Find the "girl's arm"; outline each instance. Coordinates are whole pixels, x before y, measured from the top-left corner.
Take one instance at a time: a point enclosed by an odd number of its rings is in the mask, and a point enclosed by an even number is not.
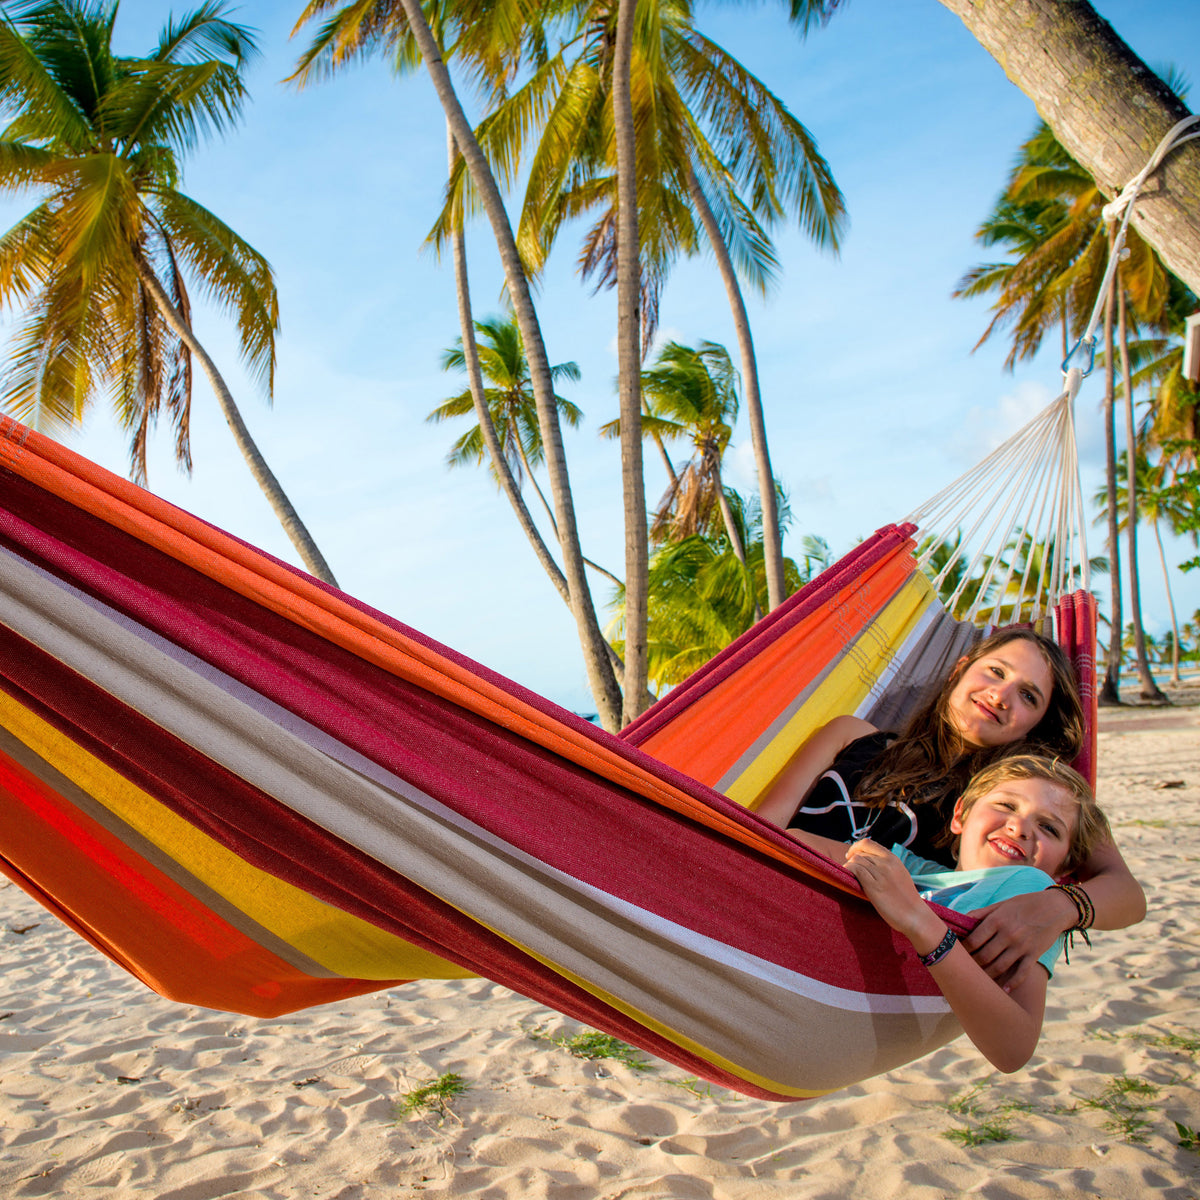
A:
[[[994,979],[1006,979],[1010,986],[1020,985],[1034,970],[1037,958],[1078,921],[1078,910],[1067,895],[1054,889],[1010,898],[971,914],[983,918],[965,942],[966,947]],[[1143,920],[1146,912],[1145,894],[1130,872],[1114,842],[1108,841],[1100,844],[1077,874],[1095,909],[1095,929],[1122,929]]]
[[[1040,1035],[1044,1011],[1047,976],[1044,968],[1030,973],[1027,979],[1006,991],[981,968],[960,943],[928,969],[972,1042],[996,1068],[1009,1074],[1025,1065],[1033,1054]],[[896,856],[866,839],[848,847],[846,866],[859,882],[874,906],[888,924],[909,939],[919,954],[929,954],[939,945],[948,930],[945,924],[919,896],[909,874]]]
[[[755,810],[760,817],[785,829],[815,782],[832,764],[842,750],[854,740],[877,730],[867,722],[854,716],[839,716],[817,729],[798,750],[769,788]]]
[[[793,839],[816,851],[839,865],[845,864],[849,848],[848,844],[794,828],[788,828],[784,832]]]

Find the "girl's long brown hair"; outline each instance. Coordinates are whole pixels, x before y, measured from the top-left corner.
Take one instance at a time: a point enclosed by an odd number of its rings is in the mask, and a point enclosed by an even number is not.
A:
[[[1041,753],[1071,761],[1083,746],[1085,732],[1083,711],[1070,661],[1056,643],[1030,630],[1009,629],[979,641],[955,666],[938,692],[913,715],[901,735],[876,759],[855,790],[854,800],[877,807],[900,800],[911,807],[920,804],[954,804],[974,775],[990,764],[1014,753]],[[1014,640],[1027,640],[1037,648],[1051,671],[1053,682],[1048,708],[1038,724],[1022,739],[1006,745],[976,749],[967,747],[948,717],[949,697],[967,666]],[[947,827],[942,842],[950,841],[949,822],[950,808],[946,808]]]

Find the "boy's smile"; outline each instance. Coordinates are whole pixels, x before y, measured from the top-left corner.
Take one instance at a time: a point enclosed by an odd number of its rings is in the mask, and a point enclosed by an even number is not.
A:
[[[955,809],[950,829],[960,835],[958,867],[963,870],[1000,866],[1028,865],[1036,867],[1053,877],[1060,872],[1069,854],[1072,833],[1078,818],[1078,803],[1069,790],[1060,784],[1036,778],[1004,781],[976,800],[963,817],[961,800]]]

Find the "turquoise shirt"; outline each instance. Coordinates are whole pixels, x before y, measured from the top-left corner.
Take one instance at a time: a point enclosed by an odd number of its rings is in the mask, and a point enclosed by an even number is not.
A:
[[[1040,892],[1053,885],[1055,881],[1040,869],[1026,865],[990,867],[964,871],[948,870],[942,865],[920,857],[900,846],[891,849],[912,876],[919,894],[925,899],[964,914],[1018,895]],[[1061,936],[1039,960],[1051,976],[1065,941]]]

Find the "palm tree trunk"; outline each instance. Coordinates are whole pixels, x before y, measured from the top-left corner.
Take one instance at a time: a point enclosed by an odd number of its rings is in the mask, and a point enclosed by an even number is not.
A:
[[[1120,550],[1117,484],[1117,464],[1115,422],[1115,372],[1113,326],[1114,295],[1111,288],[1106,302],[1104,326],[1105,370],[1104,422],[1106,455],[1107,535],[1110,582],[1110,621],[1105,676],[1098,697],[1098,704],[1106,706],[1120,705],[1120,672],[1123,655],[1121,641],[1122,619],[1122,594],[1120,574]]]
[[[619,412],[626,560],[624,682],[623,724],[631,721],[643,711],[647,679],[648,539],[642,444],[640,293],[641,289],[635,135],[630,87],[632,51],[636,0],[619,0],[613,66],[613,118],[617,157],[618,210],[617,241]]]
[[[1128,347],[1128,325],[1124,289],[1118,277],[1118,299],[1119,343],[1125,404],[1127,449],[1127,487],[1128,499],[1127,544],[1129,560],[1130,614],[1133,627],[1135,651],[1141,699],[1162,702],[1167,699],[1154,680],[1148,663],[1145,634],[1141,614],[1136,532],[1138,520],[1137,489],[1137,448]]]
[[[742,567],[753,602],[753,614],[755,623],[761,619],[762,614],[756,587],[748,565],[743,544],[738,532],[733,513],[724,489],[719,466],[713,472],[717,490],[718,503],[732,551]]]
[[[661,436],[656,431],[651,435],[659,452],[669,479],[669,486],[673,488],[677,486],[678,482],[678,477]]]
[[[521,527],[546,573],[563,600],[569,605],[569,592],[565,578],[553,559],[530,514],[502,448],[486,401],[471,304],[462,219],[455,222],[451,239],[457,303],[469,389],[484,443],[496,475]],[[447,125],[449,166],[452,173],[458,156],[452,129]]]
[[[1165,552],[1159,522],[1156,517],[1153,524],[1168,603],[1172,628],[1172,682],[1178,686],[1181,682],[1179,672],[1179,630],[1176,611],[1173,598],[1168,567],[1165,558]]]
[[[621,695],[589,592],[548,360],[528,284],[500,193],[493,175],[457,97],[442,55],[418,0],[401,0],[410,28],[492,228],[527,357],[549,479],[554,500],[572,613],[575,618],[589,684],[602,726],[614,732],[620,725]]]
[[[144,286],[168,324],[201,365],[239,449],[253,476],[308,571],[326,584],[337,588],[336,579],[299,516],[250,435],[232,395],[212,360],[166,292],[155,274],[145,262],[137,258],[137,269]]]
[[[1066,151],[1092,176],[1106,195],[1113,196],[1138,174],[1163,135],[1189,112],[1183,102],[1141,61],[1087,0],[941,0],[1001,65],[1009,79],[1031,99]],[[1200,208],[1200,142],[1190,142],[1171,154],[1138,199],[1131,224],[1159,251],[1168,269],[1195,291],[1200,291],[1200,227],[1195,220]]]
[[[775,483],[770,461],[754,348],[747,312],[729,252],[716,220],[689,161],[686,168],[689,196],[700,217],[718,264],[733,317],[741,361],[745,400],[757,470],[763,526],[764,554],[769,608],[774,609],[787,597]]]

